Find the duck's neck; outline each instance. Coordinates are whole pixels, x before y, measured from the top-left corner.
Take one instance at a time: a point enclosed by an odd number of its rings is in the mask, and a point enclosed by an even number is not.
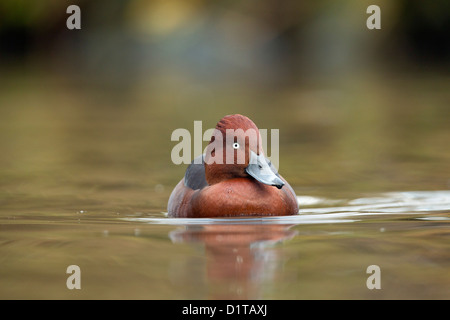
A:
[[[205,164],[205,176],[208,183],[210,185],[216,184],[229,179],[244,177],[248,177],[248,174],[246,174],[245,170],[239,170],[242,169],[233,164],[211,164],[209,165]]]

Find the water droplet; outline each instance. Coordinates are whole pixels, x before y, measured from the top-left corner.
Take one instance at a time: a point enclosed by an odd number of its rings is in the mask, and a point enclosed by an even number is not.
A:
[[[159,193],[163,192],[165,188],[164,189],[164,185],[160,184],[156,184],[154,188],[155,192]]]

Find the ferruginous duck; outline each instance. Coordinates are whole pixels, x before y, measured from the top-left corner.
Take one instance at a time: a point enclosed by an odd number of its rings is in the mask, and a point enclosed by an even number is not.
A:
[[[236,114],[226,116],[218,122],[205,153],[194,159],[187,169],[184,177],[176,186],[172,192],[168,202],[168,216],[187,218],[257,216],[281,216],[298,214],[299,208],[295,192],[285,179],[280,175],[270,161],[265,157],[259,131],[253,121],[242,115]]]

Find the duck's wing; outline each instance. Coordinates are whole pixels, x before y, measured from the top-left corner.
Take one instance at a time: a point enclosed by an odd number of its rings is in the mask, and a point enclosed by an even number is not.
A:
[[[275,174],[277,176],[283,179],[285,183],[285,186],[291,191],[295,198],[296,200],[297,198],[297,197],[294,190],[290,184],[280,175],[275,167],[267,157],[266,160],[268,163],[270,168]]]
[[[207,186],[208,184],[206,180],[205,172],[204,159],[204,155],[200,155],[194,159],[188,167],[185,174],[184,181],[184,185],[194,190],[201,189]]]

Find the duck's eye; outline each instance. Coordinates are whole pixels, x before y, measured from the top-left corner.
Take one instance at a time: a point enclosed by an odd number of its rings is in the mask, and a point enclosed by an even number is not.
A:
[[[238,149],[240,145],[238,145],[240,144],[236,142],[233,144],[233,148],[236,149]]]

